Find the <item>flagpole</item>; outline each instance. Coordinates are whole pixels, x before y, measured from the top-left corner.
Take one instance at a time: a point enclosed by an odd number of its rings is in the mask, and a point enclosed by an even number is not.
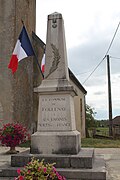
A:
[[[21,21],[24,27],[24,22],[21,18]]]

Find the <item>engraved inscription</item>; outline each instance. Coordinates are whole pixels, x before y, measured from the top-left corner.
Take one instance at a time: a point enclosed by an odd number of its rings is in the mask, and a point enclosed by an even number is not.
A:
[[[70,126],[70,123],[57,123],[57,125],[56,123],[57,127],[60,127],[67,126],[65,127]],[[50,127],[53,126],[49,123],[39,123],[39,126],[42,127]]]
[[[41,115],[41,121],[39,123],[39,127],[42,128],[48,128],[52,129],[59,128],[57,129],[61,128],[63,129],[69,127],[70,127],[70,123],[67,115],[67,98],[63,96],[64,97],[58,97],[54,96],[52,97],[48,96],[48,97],[45,96],[41,98],[41,111],[40,109]]]
[[[65,111],[66,110],[65,107],[61,108],[57,107],[53,107],[49,108],[42,108],[42,111]]]

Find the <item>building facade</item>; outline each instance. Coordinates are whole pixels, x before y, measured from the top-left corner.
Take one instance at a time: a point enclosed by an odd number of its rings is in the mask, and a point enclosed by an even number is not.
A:
[[[0,115],[1,125],[2,123],[13,122],[21,122],[28,126],[32,122],[33,118],[33,83],[33,57],[22,60],[19,64],[19,66],[17,72],[13,75],[10,69],[8,69],[8,65],[15,45],[19,35],[22,28],[22,24],[21,20],[23,21],[25,25],[30,38],[32,41],[32,31],[35,31],[36,17],[36,0],[0,0]]]

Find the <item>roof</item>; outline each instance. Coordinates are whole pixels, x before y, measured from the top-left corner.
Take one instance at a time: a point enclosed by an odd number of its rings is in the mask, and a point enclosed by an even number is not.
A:
[[[120,116],[116,116],[113,120],[113,125],[120,125]]]
[[[68,67],[69,72],[69,76],[70,78],[78,87],[84,94],[87,94],[87,92],[84,88],[79,81]]]

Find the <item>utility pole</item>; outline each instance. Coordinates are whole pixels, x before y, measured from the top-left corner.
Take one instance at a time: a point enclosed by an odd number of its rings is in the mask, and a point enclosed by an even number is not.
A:
[[[110,72],[110,63],[109,58],[110,60],[109,55],[107,55],[107,65],[108,79],[108,102],[109,116],[109,136],[112,136],[113,135],[112,128],[113,125],[112,120],[112,104],[111,91],[111,85]]]

